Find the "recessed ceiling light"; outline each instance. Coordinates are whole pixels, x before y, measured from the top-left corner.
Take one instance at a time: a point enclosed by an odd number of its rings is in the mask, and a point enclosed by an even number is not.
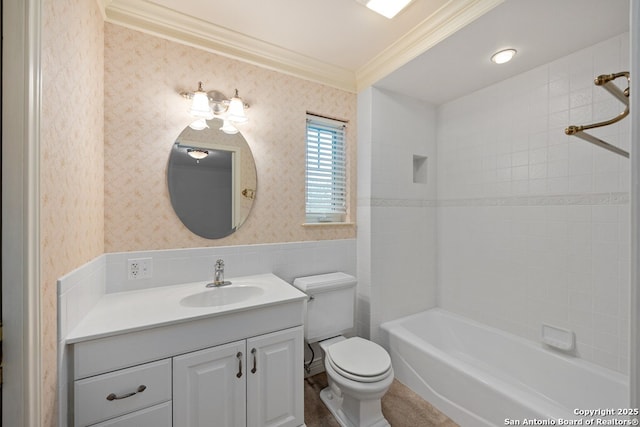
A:
[[[392,18],[407,6],[413,0],[355,0],[364,5],[368,8],[390,19]]]
[[[517,52],[515,49],[504,49],[506,50],[502,50],[495,53],[491,56],[491,61],[497,64],[502,64],[508,62],[514,57]]]

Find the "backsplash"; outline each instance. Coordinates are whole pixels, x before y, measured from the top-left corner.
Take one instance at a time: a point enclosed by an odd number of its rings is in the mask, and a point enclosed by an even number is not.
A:
[[[338,271],[356,275],[356,239],[335,240],[235,246],[113,253],[107,253],[62,277],[58,281],[59,319],[59,341],[63,341],[65,336],[73,329],[87,312],[104,293],[131,291],[154,287],[201,281],[212,281],[215,261],[220,258],[225,261],[225,277],[229,278],[271,272],[291,284],[296,277]],[[127,272],[127,260],[151,257],[152,265],[152,277],[145,279],[129,279]]]

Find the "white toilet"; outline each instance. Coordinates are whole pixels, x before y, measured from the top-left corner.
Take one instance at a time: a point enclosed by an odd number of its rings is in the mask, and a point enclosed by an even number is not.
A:
[[[381,409],[381,399],[391,385],[394,376],[390,358],[385,349],[373,342],[357,337],[347,339],[341,335],[344,331],[353,329],[356,277],[342,273],[332,273],[296,278],[293,285],[309,296],[305,324],[305,338],[308,343],[318,342],[325,354],[324,363],[329,386],[321,391],[320,395],[322,400],[342,427],[381,427],[390,425],[383,415]]]

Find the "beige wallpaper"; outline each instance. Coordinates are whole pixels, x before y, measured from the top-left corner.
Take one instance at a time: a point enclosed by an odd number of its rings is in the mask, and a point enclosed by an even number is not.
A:
[[[304,197],[305,115],[307,111],[349,121],[348,131],[349,183],[351,190],[349,217],[355,219],[356,135],[356,95],[265,69],[114,25],[105,24],[105,252],[227,245],[351,238],[355,237],[355,226],[304,227]],[[166,166],[172,143],[190,121],[188,113],[189,102],[177,94],[182,89],[195,90],[199,80],[204,82],[205,90],[219,90],[231,97],[235,88],[251,106],[247,113],[250,122],[238,126],[251,147],[255,159],[258,177],[257,194],[251,214],[240,230],[228,237],[217,240],[207,240],[192,234],[179,220],[171,207],[166,184]]]
[[[56,279],[104,252],[104,187],[103,171],[104,155],[103,110],[104,30],[101,14],[95,1],[79,0],[44,0],[42,6],[42,98],[40,171],[41,199],[41,310],[43,359],[42,364],[42,402],[43,426],[56,426],[57,386],[56,382],[57,364],[57,302]]]

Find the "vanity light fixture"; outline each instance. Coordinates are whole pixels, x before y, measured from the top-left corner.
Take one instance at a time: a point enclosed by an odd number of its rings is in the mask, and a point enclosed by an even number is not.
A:
[[[510,61],[515,56],[517,52],[515,49],[509,48],[510,49],[505,49],[497,52],[492,55],[491,57],[491,61],[497,64],[502,64]]]
[[[368,8],[379,14],[384,16],[389,19],[391,19],[412,2],[414,0],[355,0],[359,3],[364,5]]]
[[[194,92],[183,91],[180,95],[192,101],[189,111],[195,121],[189,125],[193,130],[201,130],[208,126],[206,121],[215,118],[221,118],[225,123],[221,129],[226,133],[233,134],[238,132],[234,125],[238,123],[246,123],[248,120],[244,110],[250,106],[240,99],[237,88],[233,97],[229,99],[218,91],[205,91],[203,88],[203,82],[198,82],[198,89]]]

